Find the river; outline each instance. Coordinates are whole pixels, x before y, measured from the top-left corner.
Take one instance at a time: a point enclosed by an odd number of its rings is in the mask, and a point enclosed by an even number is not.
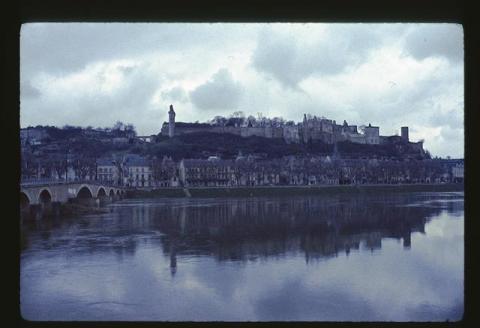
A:
[[[338,321],[458,321],[463,316],[464,296],[464,192],[434,192],[430,193],[386,193],[379,195],[348,195],[240,198],[166,198],[125,200],[108,205],[109,213],[21,222],[20,297],[21,314],[26,320],[69,321]]]

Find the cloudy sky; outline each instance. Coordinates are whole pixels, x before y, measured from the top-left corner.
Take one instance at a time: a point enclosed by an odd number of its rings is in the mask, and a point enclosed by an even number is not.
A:
[[[21,127],[32,125],[74,125],[100,127],[111,126],[118,120],[134,124],[140,135],[157,134],[167,117],[168,106],[173,103],[179,121],[206,121],[217,115],[228,115],[235,111],[242,111],[247,115],[279,116],[299,122],[306,113],[359,125],[371,123],[380,126],[380,135],[391,135],[399,132],[400,126],[409,125],[411,140],[425,139],[425,147],[435,156],[463,157],[464,76],[463,69],[463,31],[461,25],[451,24],[239,24],[228,23],[208,24],[163,23],[159,24],[116,23],[32,23],[21,26],[20,77],[20,115]]]

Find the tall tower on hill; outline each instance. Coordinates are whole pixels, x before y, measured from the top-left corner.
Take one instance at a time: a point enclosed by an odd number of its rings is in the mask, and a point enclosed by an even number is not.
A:
[[[175,114],[176,116],[174,109],[173,110],[173,105],[170,105],[170,111],[168,112],[169,116],[169,136],[171,139],[174,135],[175,123]]]
[[[408,127],[404,126],[405,127],[401,127],[401,135],[402,139],[406,140],[404,141],[409,141],[409,131]]]

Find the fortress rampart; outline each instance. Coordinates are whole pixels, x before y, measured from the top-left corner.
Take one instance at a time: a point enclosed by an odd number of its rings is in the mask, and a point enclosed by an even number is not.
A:
[[[344,141],[349,141],[354,143],[363,144],[375,145],[387,143],[405,141],[416,149],[423,151],[423,141],[413,143],[408,140],[408,127],[401,127],[402,136],[397,138],[396,136],[380,136],[380,127],[370,125],[362,127],[360,133],[357,125],[350,125],[345,121],[341,124],[337,124],[336,121],[320,117],[304,115],[303,122],[288,125],[269,122],[256,123],[253,127],[251,123],[239,125],[222,125],[206,123],[195,123],[175,122],[175,113],[171,105],[169,115],[169,122],[164,122],[161,131],[162,135],[171,137],[184,134],[201,132],[224,133],[228,133],[245,137],[256,136],[268,138],[274,138],[283,139],[288,143],[296,143],[320,140],[328,144]]]

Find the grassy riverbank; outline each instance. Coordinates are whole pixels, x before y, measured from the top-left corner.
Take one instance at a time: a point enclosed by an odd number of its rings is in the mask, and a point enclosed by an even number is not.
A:
[[[282,196],[305,195],[328,194],[351,193],[373,193],[396,192],[429,192],[464,191],[464,185],[460,183],[455,184],[413,184],[391,185],[361,185],[309,186],[271,186],[249,187],[233,187],[229,188],[221,187],[204,187],[188,188],[191,197],[246,197],[269,196]],[[137,190],[128,191],[127,197],[138,198],[173,197],[186,197],[185,191],[181,188],[160,188],[151,191]]]

